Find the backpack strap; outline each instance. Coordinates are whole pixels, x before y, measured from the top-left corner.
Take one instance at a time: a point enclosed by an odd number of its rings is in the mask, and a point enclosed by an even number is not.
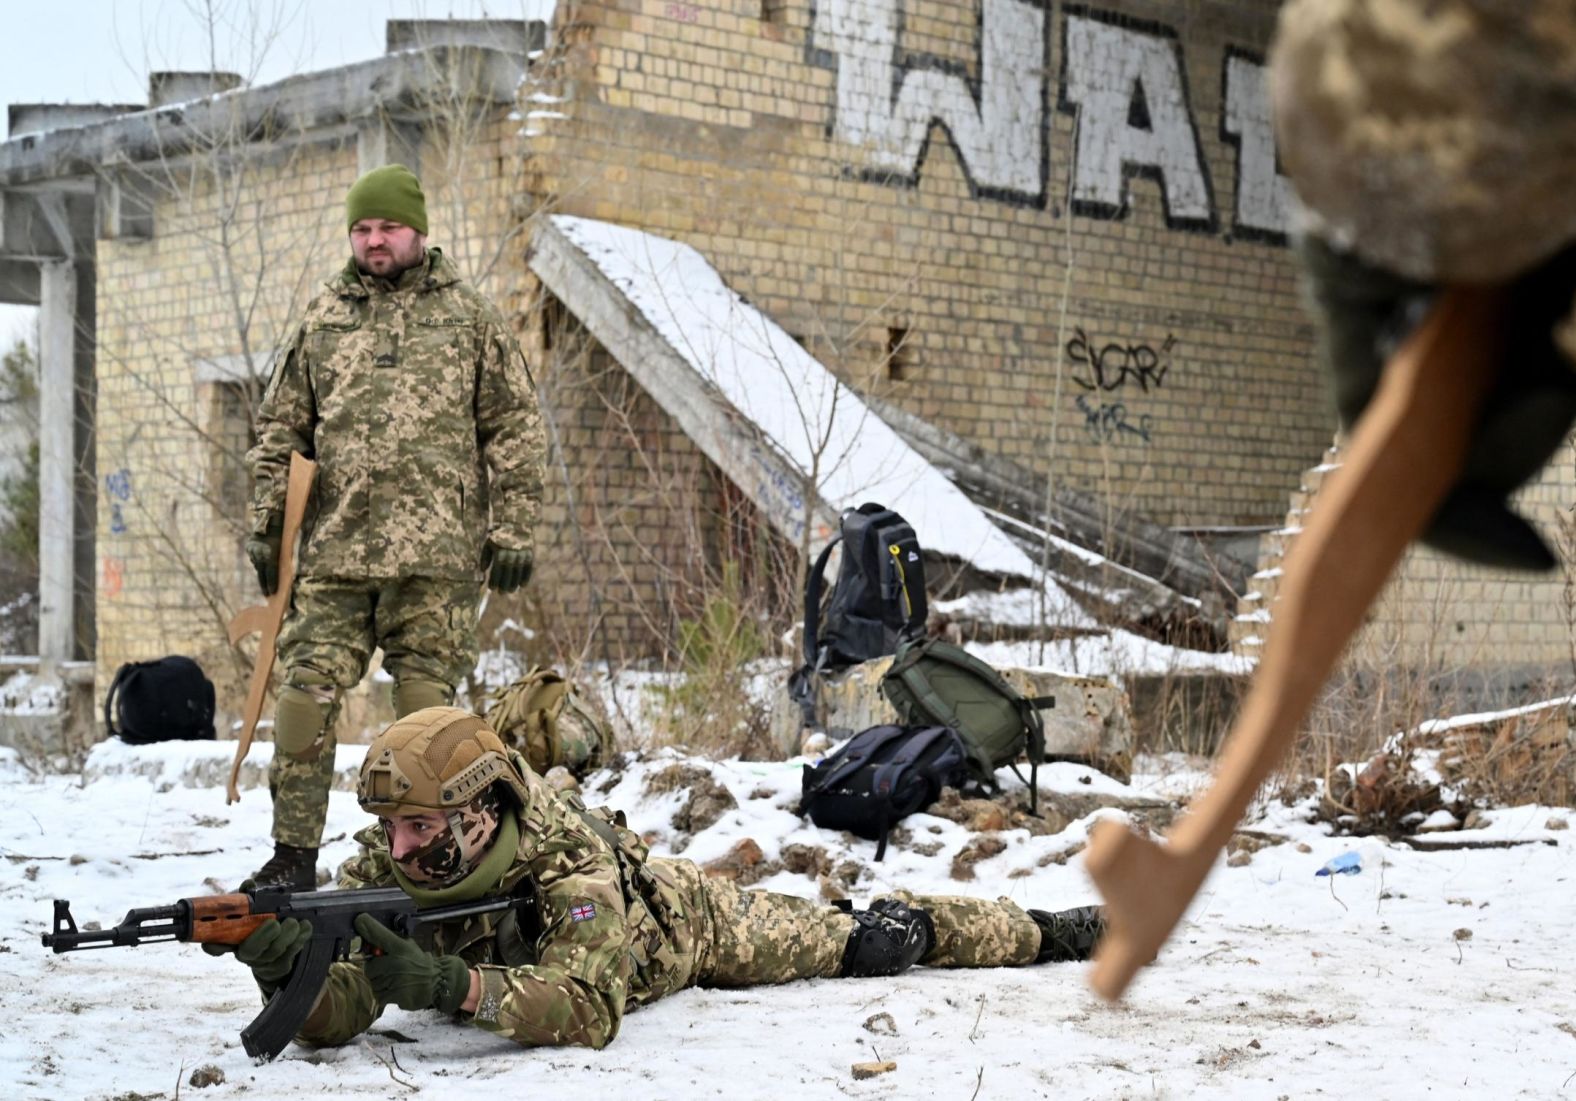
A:
[[[832,552],[842,539],[840,532],[829,541],[818,556],[806,580],[804,626],[804,650],[807,667],[814,667],[818,664],[819,652],[819,630],[820,608],[825,570]]]
[[[911,728],[898,728],[909,736],[891,760],[877,768],[872,774],[872,790],[874,795],[881,796],[890,792],[890,786],[903,771],[911,766],[937,741],[945,739],[953,731],[943,726],[934,726],[911,732]],[[886,850],[892,820],[890,799],[886,799],[883,804],[888,810],[883,816],[874,860],[880,863]],[[882,744],[891,739],[883,739]]]
[[[141,663],[125,663],[117,671],[106,694],[104,705],[104,718],[108,736],[120,737],[122,733],[114,719],[114,703],[119,692],[139,667]]]
[[[789,696],[800,706],[807,727],[816,727],[814,682],[812,676],[820,670],[821,660],[819,639],[820,609],[825,571],[832,551],[843,540],[840,532],[830,540],[817,557],[806,578],[803,629],[804,664],[789,678]]]
[[[1031,777],[1027,783],[1030,793],[1030,814],[1037,814],[1037,769],[1044,757],[1045,742],[1043,721],[1039,713],[1043,709],[1054,709],[1056,701],[1055,695],[1029,697],[1018,696],[1019,708],[1027,732],[1027,747],[1031,765]],[[1013,691],[1003,678],[999,678],[1009,691]],[[1014,774],[1023,779],[1014,766]]]

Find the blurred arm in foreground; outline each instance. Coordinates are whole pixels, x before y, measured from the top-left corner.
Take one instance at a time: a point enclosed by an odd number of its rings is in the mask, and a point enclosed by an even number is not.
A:
[[[1086,864],[1107,900],[1107,931],[1090,982],[1103,997],[1115,1000],[1169,937],[1259,786],[1287,754],[1316,694],[1408,545],[1416,538],[1469,561],[1501,568],[1550,569],[1556,559],[1534,529],[1507,506],[1508,497],[1546,464],[1576,420],[1576,203],[1576,9],[1561,0],[1509,5],[1499,0],[1295,0],[1283,9],[1271,59],[1280,152],[1305,208],[1300,255],[1320,337],[1320,354],[1351,437],[1344,464],[1327,483],[1284,565],[1282,592],[1257,674],[1222,753],[1215,784],[1159,845],[1111,822],[1096,828]]]

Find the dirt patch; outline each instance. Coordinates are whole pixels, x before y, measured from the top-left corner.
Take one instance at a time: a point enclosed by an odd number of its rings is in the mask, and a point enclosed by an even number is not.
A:
[[[979,862],[999,854],[1007,849],[1006,842],[993,834],[975,838],[966,844],[953,859],[951,866],[951,875],[954,880],[971,881],[976,878],[974,867]]]
[[[1066,828],[1070,821],[1058,811],[1042,802],[1039,815],[1030,814],[1026,804],[1020,803],[1017,798],[1004,795],[993,798],[970,798],[951,788],[945,788],[936,802],[926,809],[927,813],[952,821],[976,833],[1022,828],[1035,837],[1056,833]]]
[[[689,790],[689,797],[674,815],[671,821],[672,828],[683,833],[694,834],[711,827],[727,812],[738,808],[738,803],[731,793],[706,770],[697,766],[676,764],[648,776],[644,788],[647,796],[685,789]]]

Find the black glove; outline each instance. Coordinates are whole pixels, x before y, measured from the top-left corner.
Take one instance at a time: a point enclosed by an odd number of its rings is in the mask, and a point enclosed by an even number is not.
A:
[[[271,995],[288,979],[293,969],[296,957],[312,935],[311,923],[294,917],[265,922],[237,946],[203,943],[202,948],[207,954],[216,956],[234,953],[236,959],[250,967],[258,984],[266,995]]]
[[[1576,416],[1576,368],[1555,345],[1552,331],[1570,309],[1576,289],[1576,248],[1569,249],[1519,278],[1509,287],[1507,316],[1498,338],[1502,362],[1471,439],[1463,472],[1438,509],[1421,541],[1467,561],[1500,568],[1548,570],[1557,562],[1539,533],[1507,504],[1512,493],[1534,477],[1561,446]],[[1298,246],[1319,332],[1319,351],[1343,425],[1350,427],[1371,402],[1386,362],[1426,314],[1438,290],[1373,267],[1310,236]]]
[[[425,951],[410,940],[389,929],[368,914],[360,914],[353,923],[365,945],[378,950],[380,954],[370,955],[363,960],[363,967],[377,1001],[410,1010],[434,1008],[446,1013],[457,1012],[468,996],[470,988],[470,968],[461,957],[450,955],[435,956]]]
[[[513,592],[527,583],[532,575],[534,556],[532,550],[503,548],[489,538],[485,546],[484,560],[490,563],[488,584],[491,589],[504,593]]]
[[[245,551],[256,572],[263,596],[272,596],[278,586],[283,529],[283,518],[281,513],[268,513],[264,531],[250,535],[245,542]]]

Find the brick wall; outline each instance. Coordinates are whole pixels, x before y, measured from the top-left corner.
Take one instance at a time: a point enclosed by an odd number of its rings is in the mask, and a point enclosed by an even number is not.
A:
[[[1006,0],[815,0],[811,3],[621,0],[561,8],[559,35],[571,48],[554,91],[568,103],[522,128],[527,180],[558,209],[671,234],[700,248],[729,281],[859,389],[876,393],[999,453],[1172,526],[1278,526],[1301,471],[1318,461],[1333,425],[1296,293],[1284,180],[1277,176],[1261,70],[1277,6],[1263,3],[1032,5]],[[1491,664],[1558,661],[1569,650],[1557,582],[1467,571],[1420,551],[1380,607],[1367,639],[1375,661],[1401,647],[1419,661]],[[1529,496],[1547,526],[1574,479],[1557,471]],[[570,467],[592,459],[567,447]]]
[[[1285,488],[1319,451],[1330,430],[1286,251],[1256,199],[1243,225],[1236,198],[1243,140],[1222,131],[1223,96],[1233,96],[1228,130],[1243,133],[1246,91],[1271,29],[1274,6],[1258,3],[1126,4],[1122,15],[1010,3],[851,3],[763,8],[753,3],[581,3],[582,38],[563,85],[572,116],[528,125],[527,169],[562,210],[676,235],[701,249],[730,282],[861,388],[871,390],[1001,453],[1176,525],[1267,524],[1284,506]],[[1112,144],[1157,165],[1101,160]],[[1026,98],[998,91],[1033,77],[1040,93]],[[902,87],[897,102],[861,91]],[[1128,90],[1117,111],[1107,85]],[[1028,50],[1010,69],[999,54]],[[887,350],[902,340],[895,371]]]

